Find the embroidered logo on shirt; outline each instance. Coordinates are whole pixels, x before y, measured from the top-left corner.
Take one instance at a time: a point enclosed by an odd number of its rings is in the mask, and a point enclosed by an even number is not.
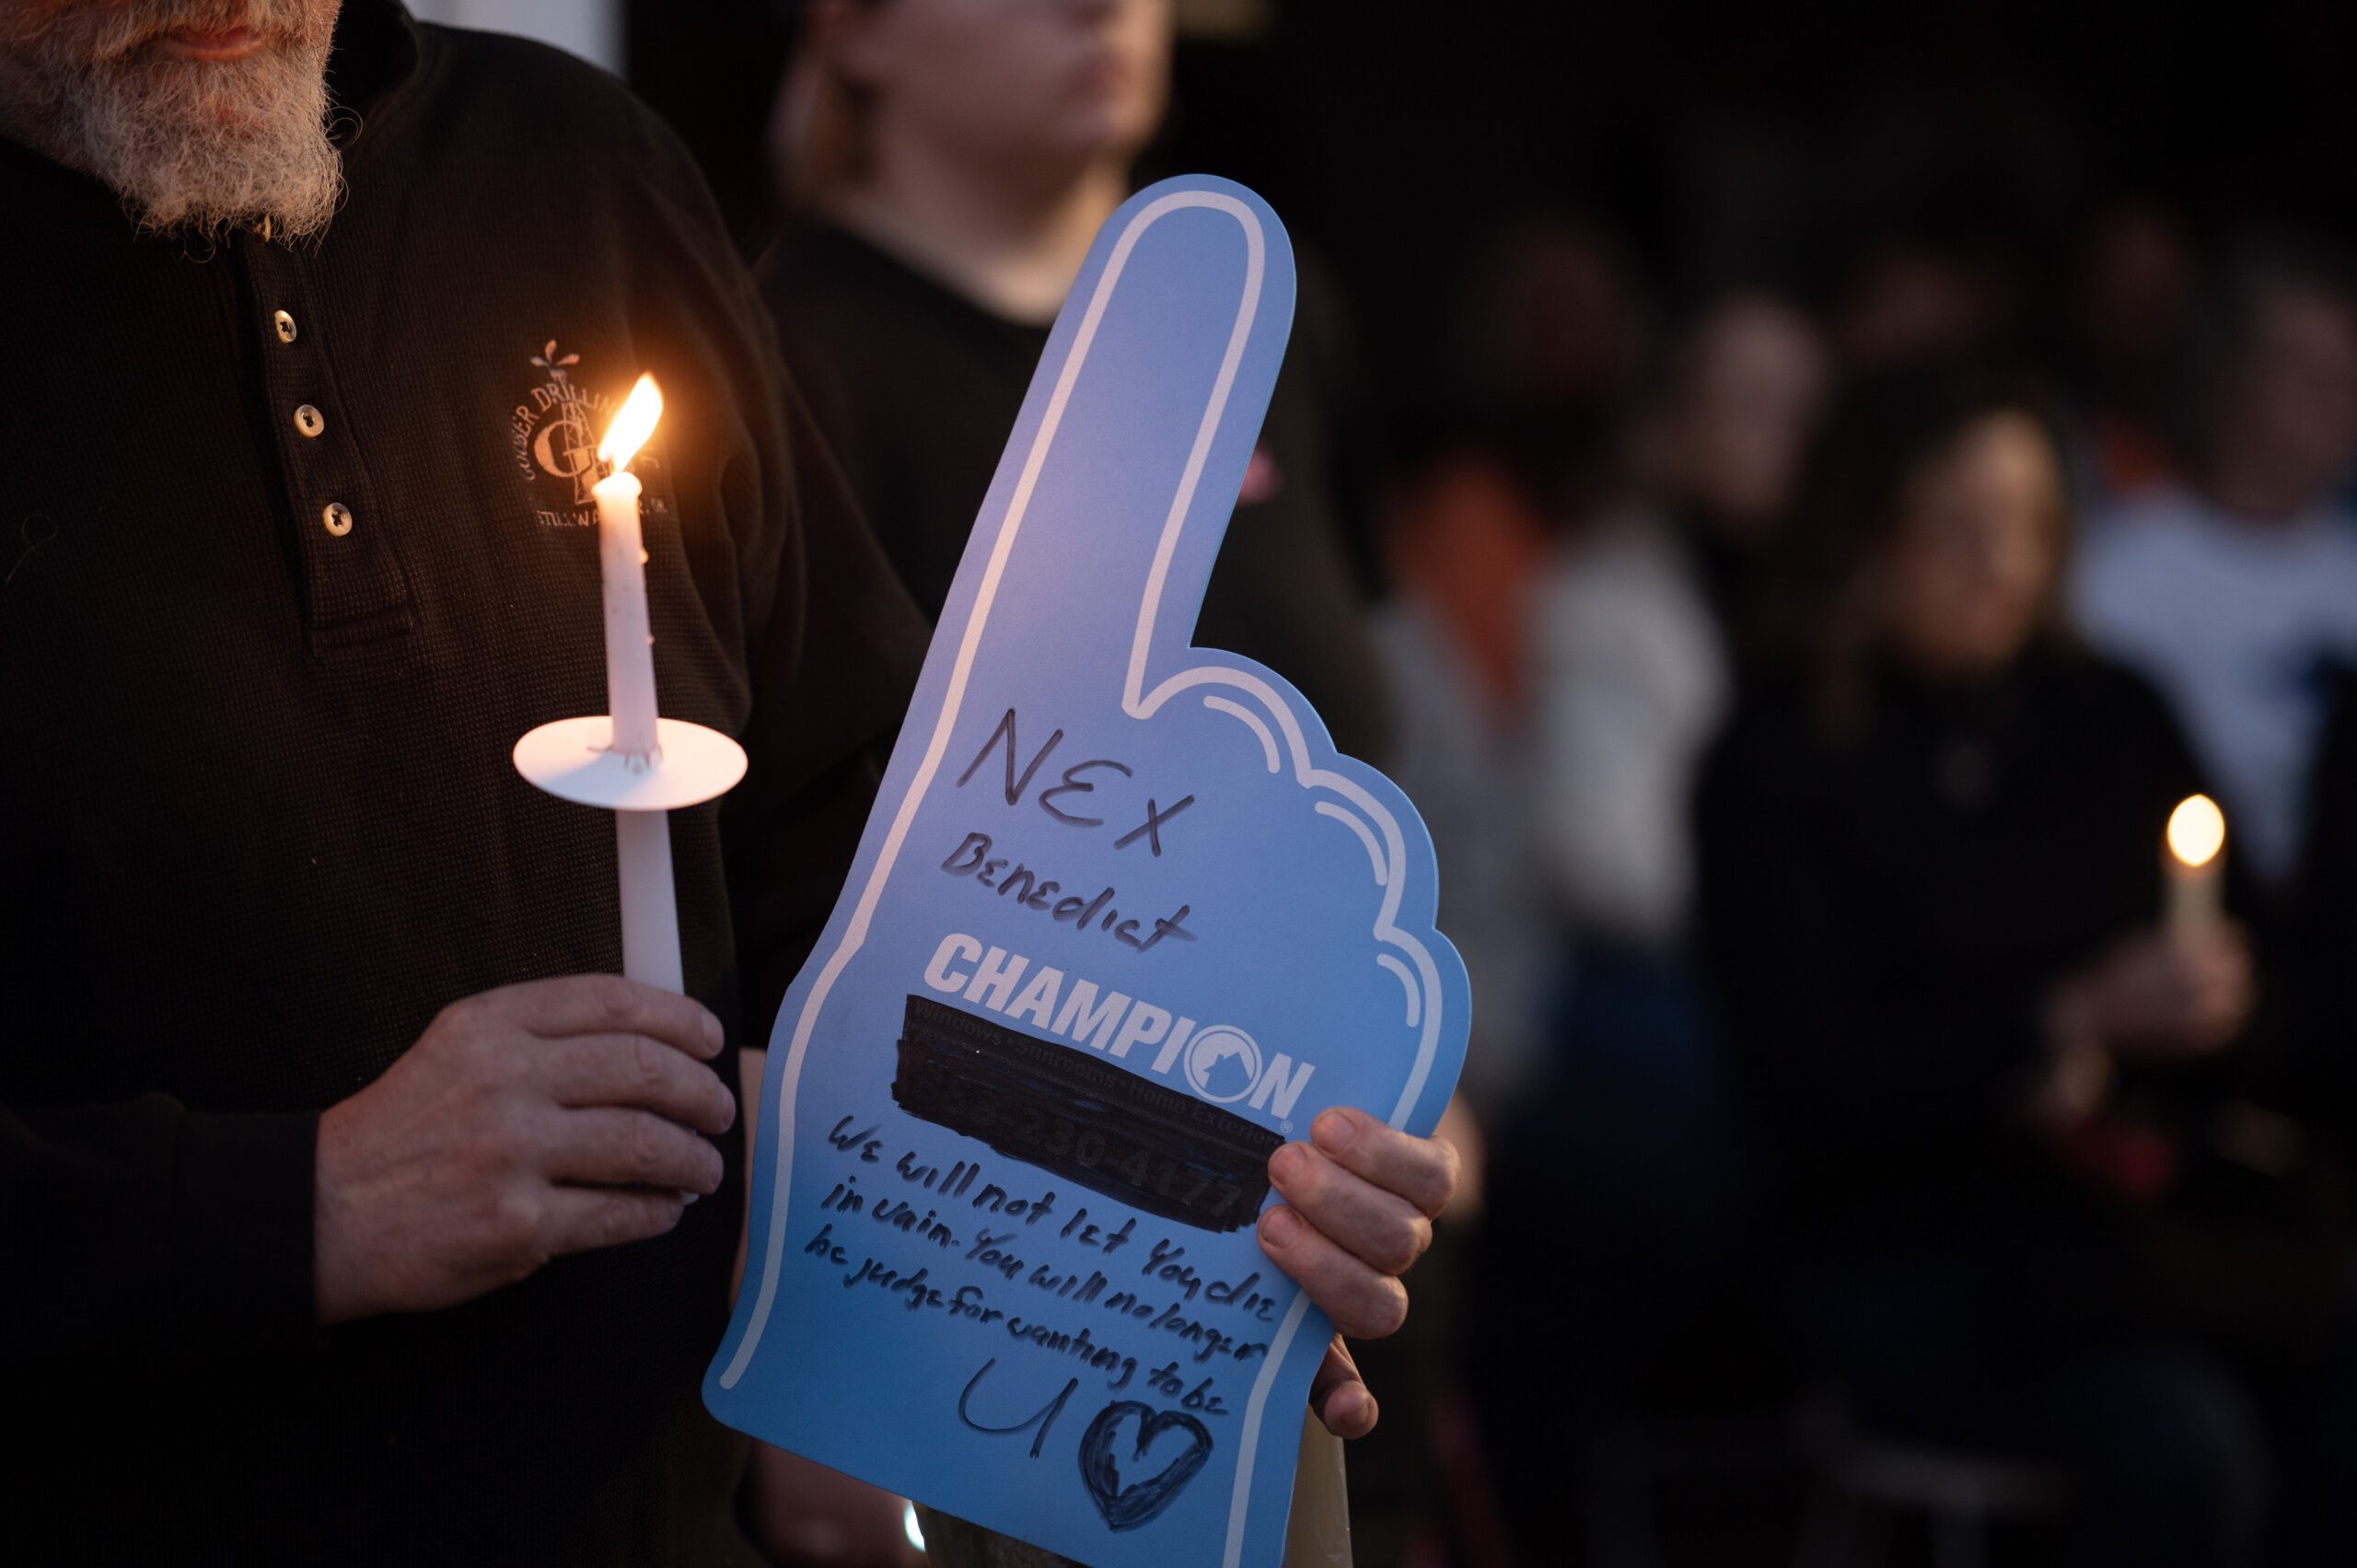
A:
[[[509,437],[514,463],[526,485],[536,522],[550,528],[595,527],[597,517],[591,488],[599,476],[595,450],[619,402],[616,396],[576,381],[574,370],[582,361],[580,353],[562,350],[558,340],[550,339],[528,361],[542,377],[509,412]],[[633,460],[633,469],[645,484],[642,513],[650,517],[669,517],[668,485],[661,482],[660,455],[649,448]]]

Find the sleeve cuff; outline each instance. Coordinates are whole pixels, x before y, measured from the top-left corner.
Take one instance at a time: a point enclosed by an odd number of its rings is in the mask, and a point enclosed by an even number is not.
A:
[[[284,1354],[308,1346],[316,1330],[313,1274],[316,1113],[266,1115],[187,1115],[180,1127],[173,1176],[173,1306],[180,1356],[189,1360]]]

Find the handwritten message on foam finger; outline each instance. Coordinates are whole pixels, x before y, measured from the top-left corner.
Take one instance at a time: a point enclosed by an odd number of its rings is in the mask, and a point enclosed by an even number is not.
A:
[[[755,1163],[748,1275],[704,1391],[721,1420],[825,1464],[1100,1568],[1278,1562],[1303,1403],[1331,1329],[1257,1246],[1270,1155],[1328,1105],[1353,1104],[1420,1133],[1436,1121],[1461,1063],[1469,1005],[1462,964],[1431,925],[1435,883],[1428,837],[1397,789],[1369,766],[1335,754],[1318,717],[1283,679],[1240,657],[1190,645],[1194,619],[1279,366],[1293,305],[1292,256],[1274,215],[1241,186],[1195,176],[1140,192],[1105,226],[1056,326],[970,541],[849,882],[775,1024]]]

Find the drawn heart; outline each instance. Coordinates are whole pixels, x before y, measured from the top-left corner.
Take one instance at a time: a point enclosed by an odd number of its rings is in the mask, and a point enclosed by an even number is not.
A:
[[[1109,1525],[1115,1532],[1135,1527],[1155,1520],[1208,1460],[1213,1445],[1210,1432],[1194,1417],[1177,1411],[1156,1411],[1144,1402],[1125,1400],[1110,1404],[1097,1416],[1082,1437],[1079,1451],[1080,1466],[1086,1490]],[[1157,1473],[1122,1487],[1116,1467],[1115,1433],[1124,1419],[1135,1416],[1140,1425],[1132,1462],[1144,1461],[1156,1436],[1174,1428],[1189,1435],[1190,1445]]]

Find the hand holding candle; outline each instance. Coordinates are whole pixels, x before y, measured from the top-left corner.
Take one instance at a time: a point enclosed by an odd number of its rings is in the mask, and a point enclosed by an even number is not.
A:
[[[2170,1059],[2201,1055],[2226,1046],[2240,1031],[2251,1007],[2251,962],[2240,931],[2224,916],[2222,906],[2224,823],[2216,803],[2198,794],[2181,802],[2168,820],[2162,854],[2166,886],[2160,924],[2131,933],[2059,981],[2048,996],[2042,1018],[2055,1056],[2050,1077],[2039,1086],[2040,1114],[2061,1123],[2075,1121],[2107,1087],[2110,1056]]]
[[[2221,809],[2207,796],[2196,795],[2180,803],[2168,820],[2165,861],[2168,877],[2166,923],[2172,935],[2183,936],[2212,927],[2221,919],[2225,826]]]
[[[746,770],[745,752],[732,738],[701,726],[658,717],[638,478],[625,470],[661,418],[662,398],[652,377],[642,376],[600,444],[598,456],[614,470],[592,487],[598,512],[610,714],[543,724],[517,742],[513,762],[528,781],[559,797],[615,811],[624,975],[674,993],[683,989],[668,812],[716,797],[735,784]]]

